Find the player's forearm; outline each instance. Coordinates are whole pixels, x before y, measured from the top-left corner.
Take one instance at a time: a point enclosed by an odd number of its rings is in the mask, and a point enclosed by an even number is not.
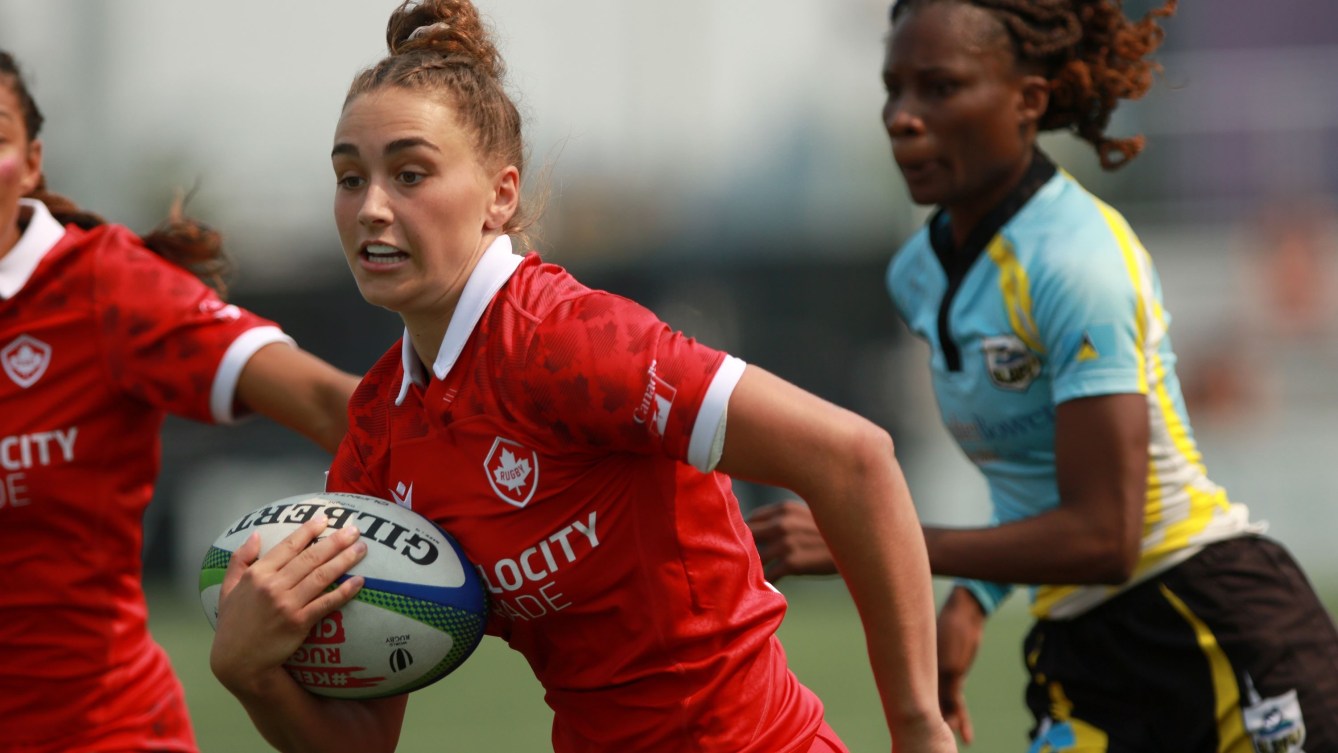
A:
[[[402,699],[385,699],[374,701],[359,701],[322,698],[310,693],[287,677],[286,681],[269,682],[263,689],[251,690],[228,687],[241,703],[259,732],[275,749],[284,753],[339,753],[356,750],[362,753],[389,753],[396,748],[402,716]]]
[[[958,529],[926,527],[924,533],[933,572],[940,575],[1022,584],[1056,584],[1120,583],[1126,581],[1136,559],[1137,548],[1130,554],[1123,535],[1093,525],[1092,521],[1077,511],[1060,507],[1032,518],[991,527]]]
[[[889,439],[854,457],[848,471],[849,483],[842,488],[811,492],[809,500],[816,520],[825,537],[859,611],[866,634],[872,666],[893,739],[919,739],[923,727],[943,724],[938,709],[935,634],[935,611],[930,572],[918,520]]]

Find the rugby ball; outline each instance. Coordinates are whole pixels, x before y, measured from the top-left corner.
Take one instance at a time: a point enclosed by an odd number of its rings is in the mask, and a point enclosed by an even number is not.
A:
[[[253,510],[231,524],[209,548],[200,570],[200,598],[210,625],[216,628],[220,587],[231,555],[253,532],[260,532],[262,554],[322,511],[331,522],[322,537],[348,525],[356,525],[368,547],[367,555],[341,579],[360,574],[366,582],[354,599],[319,622],[284,666],[300,685],[319,695],[348,699],[376,698],[414,691],[439,680],[461,665],[480,643],[487,619],[486,595],[477,572],[453,538],[427,518],[403,506],[369,496],[333,493],[291,496]]]

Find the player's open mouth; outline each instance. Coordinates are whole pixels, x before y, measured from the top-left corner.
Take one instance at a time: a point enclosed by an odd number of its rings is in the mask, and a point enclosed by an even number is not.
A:
[[[408,260],[408,254],[392,246],[381,244],[369,244],[363,248],[362,256],[369,264],[392,264]]]

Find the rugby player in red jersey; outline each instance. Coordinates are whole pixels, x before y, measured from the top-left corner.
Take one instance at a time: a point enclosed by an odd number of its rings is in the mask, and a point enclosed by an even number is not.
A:
[[[299,350],[276,325],[224,301],[191,272],[158,254],[180,252],[207,267],[217,261],[218,237],[183,219],[144,239],[43,190],[41,115],[11,55],[0,51],[0,575],[0,752],[34,753],[81,751],[197,751],[181,688],[165,654],[148,633],[141,575],[142,517],[153,493],[160,457],[159,430],[167,412],[211,423],[228,423],[241,412],[259,412],[293,428],[333,451],[345,431],[345,402],[358,380]]]
[[[953,751],[956,744],[937,707],[931,587],[923,539],[889,436],[879,428],[743,362],[683,336],[631,301],[585,287],[557,266],[513,253],[512,239],[526,226],[519,195],[523,156],[519,116],[500,83],[502,62],[469,1],[404,3],[389,20],[389,56],[355,78],[334,137],[335,216],[349,265],[365,299],[401,314],[406,335],[370,370],[350,403],[350,431],[331,468],[328,490],[391,497],[440,523],[455,535],[488,584],[493,610],[488,630],[527,657],[554,712],[552,741],[555,751],[767,753],[844,751],[815,696],[791,674],[776,634],[787,603],[768,583],[726,474],[794,489],[812,505],[860,610],[891,737],[898,751]],[[368,701],[331,700],[305,692],[280,666],[320,617],[351,599],[363,581],[356,577],[325,590],[366,552],[350,526],[309,546],[328,523],[314,520],[261,558],[255,537],[238,550],[225,577],[211,664],[220,681],[239,698],[266,739],[283,751],[388,751],[396,745],[408,696]]]

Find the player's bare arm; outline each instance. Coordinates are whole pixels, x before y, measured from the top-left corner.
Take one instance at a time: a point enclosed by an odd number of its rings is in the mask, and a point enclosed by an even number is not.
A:
[[[1148,427],[1146,395],[1125,394],[1076,399],[1060,404],[1056,411],[1056,466],[1060,502],[1057,508],[1027,519],[990,528],[957,529],[925,527],[931,565],[935,574],[1011,583],[1124,583],[1132,573],[1138,557],[1146,490]],[[1057,540],[1066,542],[1063,548],[1049,545]]]
[[[868,640],[871,659],[894,744],[898,750],[950,751],[956,746],[938,711],[933,622],[934,606],[927,559],[919,532],[919,523],[888,434],[870,422],[799,389],[755,366],[748,367],[730,399],[720,470],[737,477],[791,489],[807,501],[857,604]]]

